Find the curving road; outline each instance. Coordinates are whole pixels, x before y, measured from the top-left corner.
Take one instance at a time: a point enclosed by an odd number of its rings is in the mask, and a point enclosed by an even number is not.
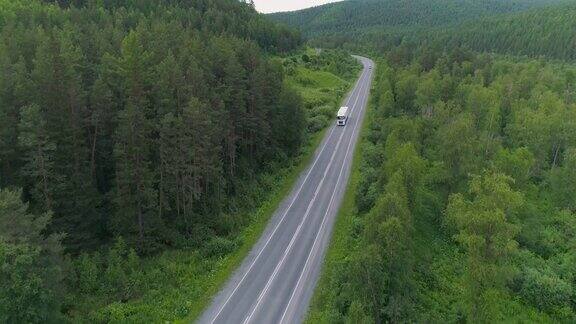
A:
[[[374,62],[366,58],[356,57],[364,66],[362,74],[344,104],[351,109],[349,121],[345,127],[332,126],[315,154],[312,164],[304,171],[291,193],[278,208],[260,239],[239,268],[200,318],[198,323],[299,323],[303,321],[312,295],[317,282],[325,253],[328,246],[333,225],[347,185],[354,153],[370,92]]]

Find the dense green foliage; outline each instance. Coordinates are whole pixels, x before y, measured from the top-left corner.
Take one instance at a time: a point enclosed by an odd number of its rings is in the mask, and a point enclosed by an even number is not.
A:
[[[350,35],[373,30],[382,30],[392,28],[406,27],[413,28],[417,26],[427,27],[451,25],[468,20],[499,14],[515,12],[538,6],[554,3],[565,2],[561,0],[532,0],[524,1],[502,0],[485,0],[481,1],[463,0],[418,0],[414,1],[392,0],[351,0],[292,12],[271,14],[272,19],[290,26],[299,28],[305,35],[315,37],[334,34],[343,35]]]
[[[391,63],[398,57],[396,52],[389,53],[388,59],[380,61],[370,115],[370,124],[361,144],[362,160],[356,167],[355,202],[339,219],[333,243],[309,319],[310,323],[455,322],[482,323],[507,322],[576,322],[576,211],[574,204],[576,185],[573,172],[576,137],[576,103],[573,66],[552,64],[539,61],[517,61],[473,54],[456,48],[452,53],[433,52],[434,61],[426,67],[421,62],[429,62],[430,50],[414,56],[414,60],[408,64]]]
[[[574,2],[569,0],[535,1],[515,1],[493,0],[474,1],[454,0],[412,1],[386,0],[374,0],[366,1],[356,0],[327,5],[295,12],[275,14],[271,15],[273,19],[301,29],[304,34],[308,36],[313,44],[324,47],[344,47],[354,49],[376,50],[381,52],[390,50],[401,44],[411,46],[413,50],[423,45],[447,49],[464,45],[471,49],[479,51],[491,51],[500,53],[571,60],[575,59],[575,37],[576,29],[574,17],[576,13]]]
[[[51,231],[68,233],[63,243],[71,252],[96,247],[112,236],[120,235],[142,252],[151,252],[167,246],[190,246],[202,241],[201,235],[225,234],[236,221],[223,216],[229,211],[239,208],[235,197],[244,190],[240,182],[248,181],[274,163],[296,154],[304,136],[304,123],[282,128],[286,119],[296,118],[304,113],[298,94],[284,86],[282,69],[264,56],[260,48],[272,51],[293,49],[298,43],[298,37],[266,21],[251,6],[231,0],[213,0],[200,2],[158,1],[94,2],[76,3],[78,7],[60,7],[35,1],[2,1],[0,59],[2,92],[0,156],[3,186],[22,186],[34,212],[54,211]]]
[[[59,233],[46,236],[44,232],[51,219],[52,215],[47,213],[37,216],[30,213],[27,204],[22,203],[20,191],[4,189],[0,191],[0,323],[32,323],[50,321],[56,323],[61,317],[60,308],[63,291],[61,287],[63,280],[63,272],[60,241],[62,237]]]
[[[463,44],[472,49],[480,51],[490,51],[507,54],[524,55],[535,57],[544,57],[567,60],[576,61],[576,6],[575,4],[565,6],[532,10],[503,17],[491,17],[467,23],[452,29],[444,34],[437,32],[430,36],[449,47],[456,44]]]
[[[410,27],[393,29],[382,29],[363,32],[359,31],[351,35],[341,34],[332,34],[317,38],[313,41],[329,46],[357,47],[375,49],[381,52],[392,50],[401,45],[406,49],[404,55],[422,47],[443,48],[449,50],[454,47],[463,46],[478,51],[483,51],[543,58],[557,59],[573,61],[576,57],[574,48],[576,26],[573,19],[576,14],[576,5],[569,5],[535,9],[513,14],[492,16],[474,20],[469,20],[459,24],[435,28]]]

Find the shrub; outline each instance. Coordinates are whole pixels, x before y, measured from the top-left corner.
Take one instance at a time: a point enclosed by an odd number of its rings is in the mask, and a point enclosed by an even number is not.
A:
[[[115,244],[110,250],[108,255],[107,266],[105,273],[105,277],[107,284],[107,290],[118,299],[125,301],[136,297],[141,289],[143,275],[140,269],[140,260],[134,249],[129,249],[123,240],[120,237]]]
[[[76,285],[81,293],[88,294],[95,293],[100,289],[101,281],[101,273],[102,271],[99,265],[100,255],[99,253],[95,253],[92,257],[87,254],[83,254],[75,261],[76,277],[77,282]]]
[[[326,118],[330,118],[334,117],[335,113],[334,107],[329,105],[321,105],[323,106],[319,106],[312,109],[311,114],[313,116],[325,116]]]
[[[207,243],[205,247],[202,251],[202,254],[206,257],[219,257],[230,253],[234,251],[237,246],[237,242],[221,237],[215,237]]]
[[[328,125],[329,122],[327,117],[322,115],[318,116],[316,116],[310,119],[308,125],[308,131],[311,133],[315,133],[321,130]]]
[[[520,289],[520,295],[538,308],[539,310],[551,312],[567,307],[570,308],[571,302],[575,296],[571,284],[567,282],[553,273],[548,271],[541,271],[532,268],[524,269],[522,276],[522,281]]]

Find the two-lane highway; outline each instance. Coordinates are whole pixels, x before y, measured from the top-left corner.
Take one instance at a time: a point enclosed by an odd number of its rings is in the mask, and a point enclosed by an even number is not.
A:
[[[343,105],[350,107],[349,119],[346,126],[336,126],[336,118],[316,153],[312,163],[303,173],[291,193],[283,202],[275,213],[259,241],[224,288],[214,299],[211,305],[199,319],[199,323],[299,323],[303,321],[316,284],[337,212],[342,200],[349,177],[354,151],[359,135],[371,86],[374,62],[366,58],[358,57],[364,67],[360,77]]]

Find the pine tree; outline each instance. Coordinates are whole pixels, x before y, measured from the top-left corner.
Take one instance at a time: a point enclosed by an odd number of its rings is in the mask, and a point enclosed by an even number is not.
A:
[[[223,105],[221,120],[226,133],[223,138],[225,147],[224,152],[228,178],[234,177],[238,167],[239,143],[241,139],[240,134],[241,123],[246,117],[246,97],[245,99],[246,79],[245,73],[232,46],[239,43],[229,39],[221,38],[217,38],[210,44],[209,51],[213,58],[212,65],[212,72],[216,79],[217,87],[214,89]]]
[[[32,187],[31,192],[38,210],[45,212],[56,208],[54,198],[54,191],[58,189],[63,177],[56,172],[54,163],[56,150],[56,146],[48,134],[46,123],[38,106],[34,105],[25,107],[21,111],[21,120],[19,126],[19,143],[25,155],[25,165],[23,169],[23,174],[28,180]]]
[[[114,158],[116,162],[115,189],[114,201],[116,210],[113,222],[115,232],[132,241],[136,241],[140,250],[145,251],[154,248],[157,240],[152,233],[156,233],[163,229],[157,208],[156,176],[152,164],[152,157],[154,124],[149,115],[149,102],[147,97],[149,86],[148,82],[149,68],[146,63],[150,55],[144,49],[136,32],[132,32],[124,39],[122,47],[122,55],[117,61],[117,74],[122,77],[125,88],[126,105],[118,116],[118,124],[115,136]]]
[[[41,107],[46,121],[46,131],[57,147],[53,156],[54,169],[61,176],[58,187],[53,189],[53,199],[56,203],[53,209],[55,216],[52,226],[54,231],[65,232],[69,234],[66,239],[66,245],[74,251],[86,246],[97,244],[99,232],[93,230],[99,227],[100,216],[98,208],[101,198],[94,185],[90,169],[87,134],[85,93],[82,87],[81,71],[83,58],[80,48],[73,43],[71,33],[47,34],[36,52],[32,75],[37,96],[34,101]]]
[[[57,322],[63,320],[59,309],[62,297],[62,263],[60,242],[62,235],[51,235],[46,238],[44,233],[51,220],[51,213],[47,212],[38,217],[29,213],[28,206],[20,200],[21,190],[0,190],[0,322],[15,323],[36,323]]]
[[[204,112],[206,105],[193,97],[180,116],[169,114],[163,118],[160,136],[161,182],[161,190],[162,204],[169,203],[161,208],[170,210],[176,213],[177,222],[186,233],[190,233],[192,224],[198,221],[196,215],[200,210],[196,204],[202,201],[210,201],[208,193],[217,193],[221,184],[222,165],[220,161],[221,149],[219,136],[213,131],[214,125],[210,112]]]
[[[95,80],[89,95],[89,103],[90,108],[88,117],[90,152],[90,169],[94,180],[100,192],[105,192],[110,186],[112,175],[110,171],[113,167],[112,162],[113,142],[114,128],[115,124],[114,119],[116,115],[117,104],[114,100],[112,91],[102,76]]]

